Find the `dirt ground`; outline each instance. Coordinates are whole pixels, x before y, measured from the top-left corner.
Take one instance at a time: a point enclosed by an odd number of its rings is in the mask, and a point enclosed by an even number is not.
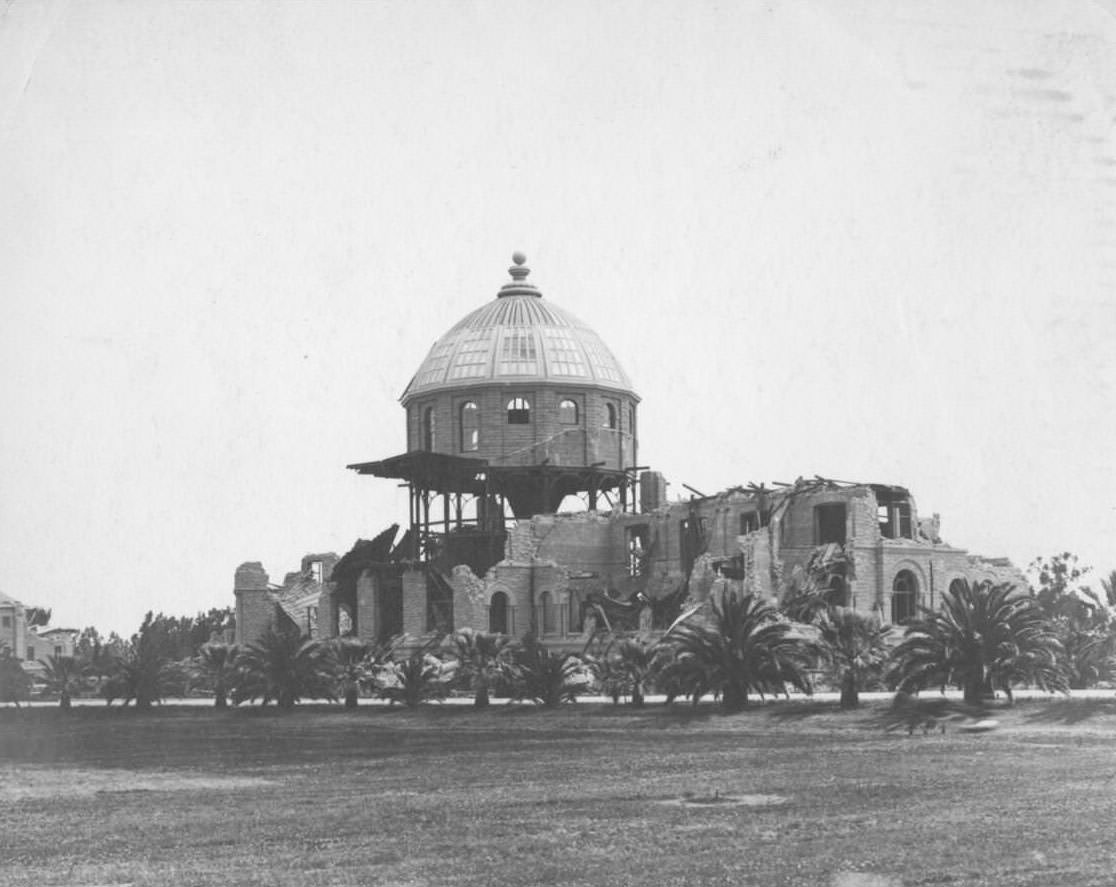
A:
[[[498,706],[486,713],[455,705],[408,711],[307,706],[286,715],[259,709],[220,711],[167,705],[148,714],[100,707],[0,709],[0,885],[525,885],[823,885],[827,887],[896,887],[900,885],[1111,885],[1116,877],[1116,697],[1048,702],[1032,700],[991,713],[998,726],[985,733],[884,732],[881,701],[845,714],[828,702],[782,702],[726,717],[712,706],[634,709],[580,704],[553,711]]]

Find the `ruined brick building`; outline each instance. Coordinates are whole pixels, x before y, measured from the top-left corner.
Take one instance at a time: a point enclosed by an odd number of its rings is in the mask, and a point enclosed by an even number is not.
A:
[[[551,303],[530,282],[522,254],[514,255],[510,280],[491,301],[464,317],[434,344],[400,398],[406,414],[406,451],[389,458],[347,466],[361,474],[403,482],[411,493],[406,530],[393,526],[343,555],[309,555],[281,586],[272,586],[259,563],[243,564],[236,572],[237,640],[250,640],[270,625],[288,620],[315,638],[352,634],[372,641],[404,632],[416,638],[465,626],[516,635],[532,631],[558,646],[579,649],[600,626],[653,632],[668,625],[686,601],[702,602],[717,584],[729,584],[776,599],[807,583],[820,584],[837,601],[895,624],[907,622],[919,605],[933,607],[949,584],[962,579],[1022,582],[1021,573],[1005,560],[977,558],[940,540],[938,515],[921,520],[910,492],[897,485],[800,478],[793,483],[736,486],[715,495],[668,502],[663,476],[638,464],[638,396],[616,358],[590,326]],[[559,513],[573,501],[581,504],[577,512]]]

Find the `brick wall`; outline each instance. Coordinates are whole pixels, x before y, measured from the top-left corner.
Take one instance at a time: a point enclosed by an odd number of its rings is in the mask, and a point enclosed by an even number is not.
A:
[[[335,583],[329,582],[318,600],[318,636],[323,639],[329,639],[337,636],[339,632],[339,611],[334,594],[336,587]]]
[[[486,633],[489,629],[489,615],[488,611],[490,596],[485,582],[476,576],[468,566],[460,565],[453,568],[451,580],[454,590],[454,619],[456,628],[469,627]]]
[[[409,570],[403,573],[403,632],[414,637],[420,637],[426,633],[427,599],[427,581],[425,572],[421,570]]]
[[[236,601],[236,644],[242,644],[256,641],[273,626],[275,604],[268,590],[269,578],[267,573],[260,562],[245,562],[238,567],[234,575],[234,593]]]
[[[553,465],[587,465],[601,460],[609,470],[634,465],[637,451],[632,428],[632,410],[636,404],[635,399],[622,393],[581,386],[523,385],[463,387],[455,390],[436,392],[409,402],[406,410],[407,450],[424,449],[423,424],[426,408],[432,408],[434,420],[434,448],[436,452],[482,458],[503,464],[536,464],[548,457]],[[476,402],[479,443],[476,451],[462,450],[460,408],[467,402]],[[526,398],[530,405],[530,421],[526,424],[508,424],[507,404],[514,397]],[[574,400],[579,406],[578,425],[561,424],[557,405],[564,399]],[[608,403],[617,411],[617,428],[613,430],[605,427]]]
[[[363,641],[370,643],[375,641],[379,633],[378,616],[378,576],[370,570],[364,570],[357,579],[356,588],[356,624],[354,628],[356,635]]]

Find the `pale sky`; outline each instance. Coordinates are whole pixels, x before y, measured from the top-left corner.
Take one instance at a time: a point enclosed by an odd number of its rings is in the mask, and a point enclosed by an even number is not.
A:
[[[0,17],[0,591],[54,609],[55,625],[133,632],[147,608],[179,615],[233,603],[232,575],[239,562],[261,559],[276,583],[309,551],[343,551],[407,516],[406,492],[343,467],[405,449],[401,393],[430,346],[457,319],[495,296],[514,250],[523,250],[544,297],[590,322],[610,345],[641,393],[640,461],[666,473],[673,494],[813,475],[909,486],[923,515],[940,512],[946,542],[1025,566],[1035,557],[1069,549],[1104,573],[1116,567],[1116,2],[607,2],[6,2]]]

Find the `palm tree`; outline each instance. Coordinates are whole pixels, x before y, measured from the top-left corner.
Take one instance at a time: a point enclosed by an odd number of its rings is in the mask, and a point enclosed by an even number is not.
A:
[[[370,651],[368,644],[354,638],[338,638],[332,644],[332,653],[336,668],[336,676],[342,691],[345,709],[357,709],[361,686],[371,680],[367,661]]]
[[[612,643],[603,660],[607,677],[605,683],[613,689],[614,697],[623,694],[630,695],[634,707],[643,707],[646,691],[662,659],[662,648],[656,644],[649,644],[640,640],[631,638],[619,638]]]
[[[730,591],[712,599],[712,621],[699,621],[693,611],[675,623],[661,641],[674,647],[674,660],[668,668],[668,677],[678,683],[696,701],[707,692],[722,693],[725,711],[737,711],[746,706],[750,690],[763,695],[770,692],[786,692],[788,684],[806,693],[812,692],[808,674],[809,663],[817,655],[814,646],[789,623],[778,619],[778,610],[753,594],[740,594]]]
[[[15,657],[10,647],[5,644],[0,644],[0,702],[11,702],[18,707],[20,702],[29,699],[31,681],[30,676],[25,672],[19,659]]]
[[[392,702],[399,702],[410,708],[415,708],[425,701],[443,699],[447,691],[447,686],[453,675],[454,666],[444,662],[427,650],[417,650],[402,662],[389,662],[377,680],[380,696]]]
[[[909,623],[902,643],[894,651],[895,670],[892,679],[900,692],[913,692],[929,687],[955,685],[963,690],[965,703],[976,704],[996,689],[1004,690],[1010,701],[1012,685],[1029,682],[1044,690],[1065,692],[1068,688],[1065,672],[1060,660],[1062,647],[1052,626],[1033,597],[1018,592],[1011,584],[971,583],[962,581],[954,591],[944,591],[939,611],[924,610],[921,618]]]
[[[1102,577],[1100,580],[1105,602],[1109,608],[1116,608],[1116,570],[1112,570],[1107,577]]]
[[[1096,628],[1085,630],[1058,620],[1054,622],[1054,629],[1063,649],[1062,661],[1069,689],[1084,689],[1111,679],[1114,664],[1112,655],[1114,638],[1110,629]]]
[[[784,615],[793,622],[811,624],[834,606],[831,590],[822,588],[810,579],[802,583],[792,581],[783,597],[781,608]]]
[[[833,670],[841,688],[840,704],[842,708],[856,708],[859,703],[859,693],[867,679],[879,675],[889,654],[888,638],[892,628],[881,624],[879,620],[844,607],[830,607],[818,615],[815,621],[821,654]]]
[[[231,687],[235,684],[237,672],[237,646],[214,642],[202,645],[193,661],[191,670],[214,693],[215,707],[223,709],[228,707],[228,694]]]
[[[454,653],[458,661],[461,675],[470,682],[476,708],[486,708],[490,703],[490,689],[493,681],[501,678],[507,672],[507,660],[511,647],[511,640],[507,635],[479,632],[471,628],[461,628],[452,637],[455,648]]]
[[[149,709],[153,703],[161,701],[168,693],[168,689],[177,676],[175,667],[158,649],[148,636],[140,633],[133,641],[130,649],[116,659],[114,668],[102,688],[102,693],[110,705],[114,698],[122,698],[124,706],[134,700],[137,709]]]
[[[44,677],[51,692],[59,694],[60,708],[67,709],[71,708],[71,700],[72,692],[80,687],[81,677],[81,670],[73,657],[58,657],[51,655],[44,661],[45,671]]]
[[[510,670],[512,680],[513,698],[518,700],[529,699],[537,701],[547,708],[558,707],[563,701],[571,701],[589,686],[591,679],[586,663],[577,654],[571,653],[562,654],[550,649],[529,634],[516,648]]]
[[[257,641],[246,646],[237,656],[237,680],[232,694],[234,703],[261,698],[265,704],[273,699],[281,710],[291,709],[302,698],[323,698],[334,702],[336,698],[333,692],[335,666],[328,648],[317,641],[303,638],[296,628],[287,627],[278,630],[270,629]]]

